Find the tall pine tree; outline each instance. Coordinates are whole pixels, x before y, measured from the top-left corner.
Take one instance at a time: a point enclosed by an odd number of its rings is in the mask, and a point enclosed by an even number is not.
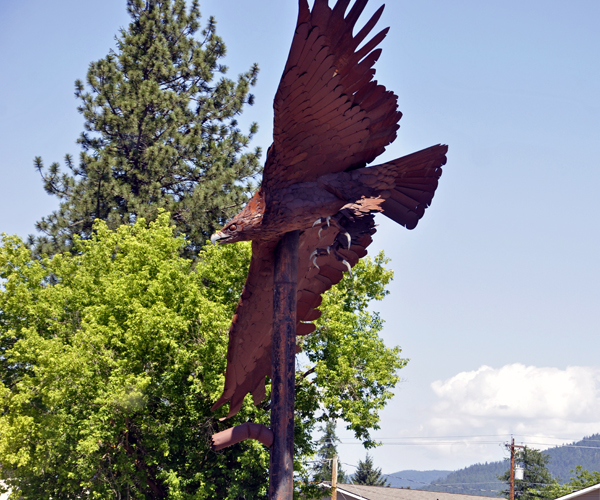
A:
[[[522,480],[515,480],[514,495],[516,500],[537,500],[557,497],[552,496],[548,488],[556,482],[547,467],[550,460],[549,456],[535,449],[525,447],[515,453],[515,464],[523,467],[524,473]],[[510,468],[502,475],[497,478],[507,483],[507,488],[500,494],[506,498],[510,498]]]
[[[374,467],[373,461],[371,456],[367,453],[365,461],[359,460],[358,468],[353,477],[353,482],[357,484],[373,486],[389,486],[386,479],[382,477],[381,469]]]
[[[235,82],[224,77],[215,78],[228,69],[218,62],[225,54],[225,44],[216,34],[216,22],[212,17],[201,31],[198,0],[192,0],[189,11],[184,0],[126,0],[132,23],[118,35],[116,49],[99,61],[91,63],[87,76],[87,86],[79,80],[75,85],[75,95],[81,101],[78,109],[85,118],[84,131],[78,140],[82,148],[78,165],[70,155],[65,156],[66,172],[55,162],[47,169],[39,157],[35,158],[35,165],[43,177],[45,190],[61,200],[59,209],[36,224],[43,236],[29,238],[38,253],[54,253],[71,249],[74,235],[89,238],[95,218],[105,220],[112,229],[141,217],[153,220],[161,207],[168,211],[179,231],[186,234],[188,255],[194,255],[214,230],[239,210],[252,190],[251,178],[260,172],[260,150],[244,152],[257,128],[253,123],[247,136],[240,132],[236,119],[245,104],[252,104],[253,98],[249,91],[256,80],[258,69],[255,65]]]
[[[328,420],[325,425],[319,429],[323,434],[318,441],[319,448],[317,454],[317,462],[314,467],[313,482],[332,481],[332,460],[334,455],[338,455],[336,444],[340,441],[336,434],[336,422],[333,420]],[[338,474],[337,481],[340,483],[345,483],[347,479],[345,474],[340,464],[338,462]]]

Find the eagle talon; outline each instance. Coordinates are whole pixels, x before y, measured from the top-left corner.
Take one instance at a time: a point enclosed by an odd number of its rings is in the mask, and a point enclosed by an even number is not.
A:
[[[350,250],[351,244],[351,235],[347,232],[344,233],[348,241],[348,250]]]
[[[345,264],[348,270],[349,275],[351,278],[353,277],[351,269],[351,265],[344,259],[343,261],[342,259],[342,263]]]
[[[319,239],[322,239],[322,231],[328,227],[335,227],[340,229],[344,229],[339,225],[337,218],[330,216],[326,216],[328,217],[318,219],[313,223],[312,228],[319,224],[323,224],[319,230],[318,235]],[[346,233],[347,237],[350,238],[350,235]]]
[[[320,270],[320,268],[317,263],[317,259],[319,255],[319,249],[315,249],[311,254],[309,257],[309,261],[311,261],[316,268]]]

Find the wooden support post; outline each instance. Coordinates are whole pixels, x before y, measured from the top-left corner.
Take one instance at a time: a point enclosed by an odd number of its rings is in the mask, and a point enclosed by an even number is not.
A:
[[[285,234],[279,243],[275,251],[273,302],[272,392],[271,399],[271,426],[274,436],[270,459],[269,500],[293,500],[294,410],[296,317],[298,252],[299,231],[293,231]]]
[[[332,477],[331,484],[332,488],[331,496],[331,500],[337,500],[337,487],[338,465],[338,456],[337,454],[333,456],[332,465]]]

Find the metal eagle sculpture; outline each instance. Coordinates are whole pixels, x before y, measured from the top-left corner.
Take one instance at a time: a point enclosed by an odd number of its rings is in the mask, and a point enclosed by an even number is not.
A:
[[[299,0],[299,16],[289,55],[274,101],[274,125],[273,142],[268,151],[261,187],[242,210],[210,239],[221,244],[252,240],[252,257],[248,277],[230,328],[224,391],[212,410],[230,402],[228,418],[239,412],[246,394],[251,393],[257,405],[265,398],[265,377],[271,375],[274,251],[284,233],[299,230],[296,335],[306,335],[315,330],[314,322],[320,315],[321,295],[339,281],[363,257],[375,231],[374,214],[381,213],[409,229],[414,228],[431,202],[446,160],[447,145],[438,145],[383,164],[367,167],[394,141],[402,114],[397,110],[397,96],[375,81],[373,67],[382,52],[377,47],[387,34],[388,27],[363,44],[382,14],[383,5],[355,36],[352,31],[368,0],[356,0],[346,16],[350,0],[338,0],[332,9],[326,0],[315,0],[312,11],[306,0]]]

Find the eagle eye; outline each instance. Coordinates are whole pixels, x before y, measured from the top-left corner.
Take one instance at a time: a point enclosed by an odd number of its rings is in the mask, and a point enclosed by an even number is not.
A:
[[[230,231],[236,231],[237,227],[237,225],[235,224],[231,224],[228,229]]]

